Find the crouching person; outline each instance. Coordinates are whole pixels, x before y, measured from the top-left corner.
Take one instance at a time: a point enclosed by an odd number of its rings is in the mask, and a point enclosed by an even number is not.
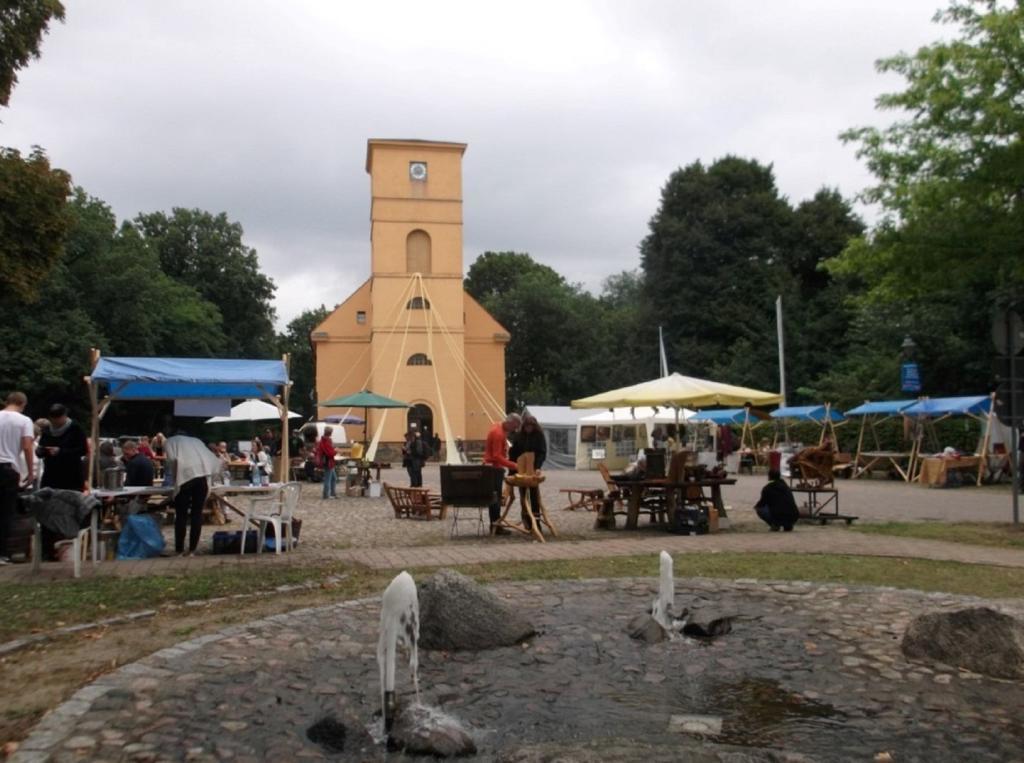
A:
[[[760,498],[754,507],[757,514],[773,531],[783,530],[788,532],[792,530],[799,517],[798,509],[792,491],[782,478],[780,471],[773,469],[768,472],[768,483],[763,487]]]

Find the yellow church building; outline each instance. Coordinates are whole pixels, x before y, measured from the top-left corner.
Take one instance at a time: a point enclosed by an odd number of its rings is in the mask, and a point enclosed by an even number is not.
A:
[[[510,334],[463,288],[463,228],[462,159],[467,145],[460,143],[372,139],[368,141],[366,167],[371,183],[370,231],[371,249],[371,276],[312,332],[318,401],[325,401],[365,389],[412,404],[408,410],[368,411],[368,436],[384,443],[398,443],[412,424],[429,436],[436,432],[443,441],[479,441],[485,439],[489,425],[503,414],[505,395],[505,350]],[[343,409],[320,408],[320,417],[346,413]],[[350,411],[361,417],[362,409]]]

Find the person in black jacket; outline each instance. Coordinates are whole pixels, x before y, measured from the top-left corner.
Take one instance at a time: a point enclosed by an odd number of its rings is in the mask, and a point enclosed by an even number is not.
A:
[[[84,488],[83,459],[88,451],[87,438],[83,429],[68,416],[66,407],[61,404],[55,404],[50,407],[48,418],[49,426],[44,429],[40,437],[36,453],[44,462],[44,470],[40,486],[61,489],[68,489],[82,492]]]
[[[772,531],[777,531],[781,529],[788,532],[792,530],[799,517],[798,509],[792,492],[781,476],[780,470],[772,470],[768,472],[769,482],[763,487],[759,501],[755,505],[755,511],[760,518],[767,523]]]
[[[540,471],[546,458],[547,447],[546,439],[541,427],[534,416],[527,415],[523,417],[521,428],[515,437],[508,455],[514,462],[522,455],[528,453],[534,453],[534,468]],[[530,492],[530,503],[535,515],[540,504],[540,496],[538,487],[529,488]]]
[[[125,486],[131,487],[136,486],[152,487],[154,483],[154,466],[151,460],[140,452],[138,442],[134,440],[127,440],[122,447],[123,453],[122,458],[126,469],[125,480]]]

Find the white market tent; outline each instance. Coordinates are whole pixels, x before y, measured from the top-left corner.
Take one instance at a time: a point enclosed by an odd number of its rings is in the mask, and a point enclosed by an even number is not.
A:
[[[230,416],[215,416],[206,420],[206,424],[228,423],[235,422],[273,420],[280,420],[282,415],[275,405],[256,399],[249,399],[231,407]],[[288,419],[301,418],[300,414],[288,411]]]
[[[547,456],[545,462],[545,469],[576,469],[576,457],[578,437],[578,420],[593,414],[586,410],[575,410],[567,406],[526,405],[523,411],[524,415],[531,415],[535,417],[544,433],[547,445]]]
[[[681,423],[694,416],[695,412],[685,408],[680,409],[640,406],[636,407],[621,407],[584,416],[578,421],[576,439],[576,469],[583,470],[595,469],[598,461],[602,461],[611,469],[620,469],[626,466],[639,449],[651,447],[651,434],[656,425]],[[594,458],[594,449],[605,452],[604,458]]]

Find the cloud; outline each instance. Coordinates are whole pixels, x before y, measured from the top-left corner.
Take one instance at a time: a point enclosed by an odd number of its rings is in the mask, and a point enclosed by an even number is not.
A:
[[[308,307],[339,302],[369,274],[369,183],[363,167],[367,138],[410,137],[468,142],[464,166],[466,265],[487,248],[521,250],[595,289],[606,275],[639,266],[637,249],[670,171],[698,159],[709,162],[729,152],[773,163],[781,191],[796,202],[828,184],[852,195],[871,179],[836,134],[847,127],[884,120],[872,110],[875,96],[900,84],[873,71],[873,60],[949,34],[930,22],[935,0],[770,3],[492,3],[140,2],[120,4],[71,0],[65,24],[56,26],[43,45],[42,58],[24,71],[0,130],[0,143],[25,148],[38,143],[90,193],[108,201],[121,217],[180,205],[224,212],[244,225],[247,241],[259,249],[263,266],[277,283],[279,324]]]

